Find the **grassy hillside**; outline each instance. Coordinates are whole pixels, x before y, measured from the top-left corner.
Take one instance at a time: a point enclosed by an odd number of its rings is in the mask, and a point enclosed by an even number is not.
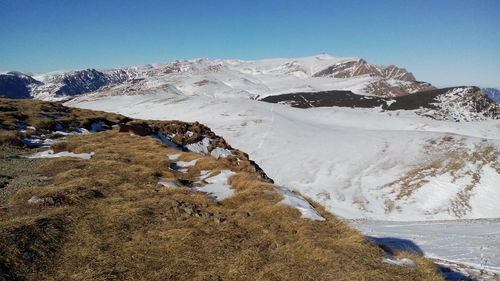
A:
[[[0,99],[0,116],[2,137],[0,173],[5,182],[0,198],[0,280],[442,280],[435,266],[427,260],[414,256],[416,267],[383,263],[385,253],[347,225],[313,203],[325,222],[302,218],[299,210],[280,203],[283,197],[260,169],[244,153],[234,149],[204,126],[194,123],[131,120],[119,115],[63,107],[57,104],[34,101],[17,101]],[[26,148],[22,141],[31,134],[59,137],[52,132],[57,121],[68,131],[80,126],[91,128],[97,119],[110,125],[109,131],[66,137],[52,145],[54,152],[94,153],[90,160],[68,157],[49,159],[27,159],[14,156],[38,151],[44,148]],[[200,191],[208,185],[206,175],[215,175],[228,170],[233,172],[228,182],[235,194],[220,202]],[[213,139],[212,146],[224,147],[232,152],[231,156],[216,158],[208,154],[193,153],[181,148],[208,136]],[[170,136],[179,147],[166,146],[150,135],[159,131]],[[194,163],[181,169],[175,167],[180,161]],[[31,129],[15,130],[21,123]],[[164,186],[158,182],[167,182],[171,187]],[[399,257],[410,255],[398,252]]]

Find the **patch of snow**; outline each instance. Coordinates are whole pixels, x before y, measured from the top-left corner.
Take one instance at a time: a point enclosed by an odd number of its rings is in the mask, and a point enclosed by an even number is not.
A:
[[[392,104],[396,102],[396,100],[392,99],[390,100],[386,100],[385,102],[388,107],[392,105]]]
[[[185,146],[187,150],[191,151],[192,152],[203,154],[209,154],[208,147],[209,147],[211,143],[211,139],[205,137],[200,141],[196,143],[189,144]]]
[[[175,188],[180,186],[176,184],[177,183],[164,181],[159,181],[158,184],[164,186],[164,187]]]
[[[207,176],[213,171],[209,170],[201,170],[200,173],[200,179],[203,179],[207,177],[205,176]]]
[[[396,258],[393,257],[389,258],[384,258],[382,262],[396,265],[405,266],[415,267],[416,265],[415,261],[411,260],[413,259],[405,258]]]
[[[228,183],[228,178],[235,174],[235,172],[228,170],[222,170],[218,175],[209,177],[203,179],[208,183],[204,186],[200,187],[195,187],[195,189],[199,191],[206,192],[212,197],[218,201],[223,200],[233,195],[234,191]]]
[[[284,187],[279,187],[277,192],[285,198],[279,203],[281,203],[297,209],[301,212],[303,218],[307,218],[313,220],[321,221],[325,221],[325,218],[320,215],[314,208],[311,204],[300,195],[295,193],[288,189]]]
[[[87,129],[83,128],[76,128],[74,131],[68,132],[58,130],[51,133],[56,134],[57,134],[65,136],[81,135],[90,133]]]
[[[172,154],[168,155],[169,160],[174,161],[178,159],[178,158],[182,155],[178,153],[176,154]]]
[[[215,147],[210,153],[210,155],[217,159],[222,158],[229,156],[233,155],[232,154],[230,150],[221,148],[219,147]]]
[[[27,155],[22,155],[23,158],[51,158],[68,157],[72,157],[79,158],[87,160],[90,160],[91,158],[94,154],[94,152],[88,153],[81,153],[77,154],[72,152],[65,151],[57,153],[56,152],[55,154],[53,150],[48,150],[40,152],[39,152]]]
[[[188,171],[187,167],[195,166],[198,160],[199,159],[194,159],[194,160],[186,162],[187,161],[180,161],[172,163],[170,163],[170,168],[176,171],[184,173],[187,173]]]
[[[57,141],[53,139],[44,139],[39,136],[33,135],[32,135],[27,138],[22,139],[21,141],[25,144],[30,147],[46,147],[51,145],[55,143]]]
[[[191,161],[179,161],[174,163],[177,165],[177,166],[185,168],[186,167],[190,167],[196,165],[196,164],[199,159],[195,159]]]

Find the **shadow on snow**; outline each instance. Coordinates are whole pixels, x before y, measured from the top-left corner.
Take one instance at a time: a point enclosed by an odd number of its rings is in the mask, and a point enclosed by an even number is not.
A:
[[[392,257],[395,253],[395,251],[403,251],[421,256],[424,256],[424,252],[417,244],[410,240],[406,239],[391,237],[378,237],[366,236],[367,239],[373,243],[379,246],[387,255]],[[478,281],[475,279],[467,276],[460,272],[452,270],[448,267],[441,265],[437,265],[441,273],[446,280],[453,281]]]

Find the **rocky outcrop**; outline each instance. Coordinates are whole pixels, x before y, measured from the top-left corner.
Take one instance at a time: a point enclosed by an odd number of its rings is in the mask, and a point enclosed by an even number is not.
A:
[[[92,69],[81,70],[47,75],[41,82],[28,75],[18,72],[11,72],[0,75],[0,97],[9,98],[38,98],[42,99],[55,97],[57,99],[61,97],[73,96],[94,91],[99,89],[107,85],[119,83],[134,78],[134,72],[128,72],[124,69],[117,70],[106,73]]]
[[[71,96],[93,91],[113,82],[108,76],[101,72],[94,69],[86,69],[88,70],[77,71],[63,76],[61,82],[64,85],[58,89],[55,93],[56,96],[61,95],[66,95]]]
[[[367,75],[380,78],[368,84],[364,89],[364,91],[376,96],[387,97],[391,97],[400,96],[421,91],[435,89],[431,84],[417,81],[412,73],[403,68],[400,68],[394,65],[382,66],[369,64],[364,59],[358,59],[345,62],[340,62],[314,74],[314,77],[350,78],[358,76]]]
[[[399,80],[389,79],[379,79],[381,80],[374,81],[368,84],[364,89],[364,91],[371,94],[375,96],[384,97],[397,97],[424,91],[432,90],[437,89],[429,83],[425,82],[415,81],[411,81],[413,82]]]
[[[380,66],[369,64],[365,60],[361,59],[351,61],[343,62],[336,64],[314,74],[313,77],[324,77],[345,78],[349,78],[362,75],[378,76],[382,78],[389,79],[394,79],[413,82],[416,80],[412,73],[407,71],[406,69],[397,67],[393,65],[384,66]]]
[[[454,88],[448,88],[446,92],[436,96],[433,101],[428,107],[419,109],[417,112],[418,114],[430,117],[434,119],[442,120],[461,121],[472,121],[494,119],[500,119],[500,106],[487,96],[478,87],[456,87]]]
[[[135,79],[140,76],[142,72],[133,68],[126,68],[110,70],[105,72],[92,69],[73,71],[46,75],[43,80],[43,84],[33,88],[31,93],[34,98],[45,100],[60,100],[64,98],[91,92],[98,90],[108,85],[117,84],[129,80]]]

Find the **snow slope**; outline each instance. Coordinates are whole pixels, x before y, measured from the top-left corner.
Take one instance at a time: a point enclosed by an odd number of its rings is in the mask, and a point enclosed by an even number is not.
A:
[[[438,220],[464,218],[491,218],[500,217],[498,184],[500,180],[500,120],[491,120],[472,122],[441,121],[419,116],[412,111],[380,112],[380,109],[321,108],[299,109],[277,104],[270,104],[248,99],[246,95],[225,95],[224,88],[219,92],[214,90],[212,94],[204,94],[193,92],[189,95],[169,91],[139,95],[117,95],[98,93],[79,97],[66,104],[71,106],[115,112],[134,117],[146,119],[176,119],[186,121],[198,121],[207,125],[217,134],[224,137],[231,145],[248,153],[277,184],[296,190],[321,204],[335,214],[345,218],[365,218],[391,220]],[[247,71],[256,71],[257,67]]]
[[[500,276],[500,220],[477,220],[422,222],[414,222],[410,223],[383,221],[366,221],[365,220],[350,223],[377,243],[396,248],[409,248],[414,251],[420,251],[427,257],[465,265],[474,269],[473,272],[465,272],[480,275],[482,270],[489,273],[482,276],[481,280],[497,280]]]

